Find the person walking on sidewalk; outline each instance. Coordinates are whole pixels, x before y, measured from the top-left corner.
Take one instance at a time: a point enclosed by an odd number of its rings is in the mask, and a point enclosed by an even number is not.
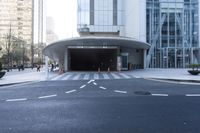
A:
[[[40,65],[38,65],[37,68],[37,72],[40,72]]]

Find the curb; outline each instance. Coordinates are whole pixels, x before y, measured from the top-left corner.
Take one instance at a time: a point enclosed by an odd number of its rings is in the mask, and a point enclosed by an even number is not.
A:
[[[20,82],[14,83],[0,84],[0,87],[10,86],[15,85],[25,84],[29,83],[40,82],[38,81],[26,81],[24,82]]]
[[[174,79],[169,79],[155,78],[148,78],[150,79],[161,80],[166,81],[170,81],[179,82],[183,82],[196,83],[200,83],[200,80],[188,80]]]

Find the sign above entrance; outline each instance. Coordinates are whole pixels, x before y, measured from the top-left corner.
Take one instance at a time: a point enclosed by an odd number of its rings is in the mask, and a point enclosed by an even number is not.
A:
[[[69,46],[66,48],[71,49],[117,49],[120,47],[116,46]]]

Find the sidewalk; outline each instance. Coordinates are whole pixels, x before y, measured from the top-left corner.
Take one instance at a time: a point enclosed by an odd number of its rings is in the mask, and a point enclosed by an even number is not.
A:
[[[137,78],[152,78],[157,79],[170,80],[181,81],[196,82],[200,82],[200,75],[195,76],[188,73],[188,69],[146,69],[144,70],[134,70],[130,72],[127,73],[129,73],[133,76]]]
[[[144,69],[146,70],[141,70],[125,71],[121,72],[135,77],[136,78],[146,78],[157,79],[168,80],[192,82],[200,82],[200,75],[195,76],[191,75],[186,71],[189,69]],[[1,79],[0,80],[0,86],[10,85],[13,84],[24,83],[29,82],[42,81],[46,80],[45,70],[43,67],[40,72],[36,72],[36,68],[34,69],[26,69],[23,71],[14,70],[6,73],[6,75]],[[54,77],[59,76],[57,71],[55,72],[49,72],[49,79],[53,78]],[[74,73],[78,73],[76,72],[71,72]]]
[[[43,67],[40,72],[37,72],[35,67],[34,69],[27,68],[23,71],[19,71],[16,69],[11,70],[13,71],[7,72],[6,71],[6,75],[1,79],[0,80],[0,86],[10,85],[13,84],[24,83],[29,82],[42,81],[46,79],[45,70]],[[50,72],[49,74],[49,78],[53,77],[57,75],[57,73],[54,73]]]

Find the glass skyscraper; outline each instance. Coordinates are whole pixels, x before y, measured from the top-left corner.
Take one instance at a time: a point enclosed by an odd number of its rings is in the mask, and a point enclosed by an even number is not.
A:
[[[183,68],[187,67],[190,63],[199,63],[200,59],[199,33],[199,5],[198,0],[147,0],[146,16],[147,36],[147,41],[151,46],[149,53],[149,57],[147,61],[149,60],[149,67],[154,68]]]

